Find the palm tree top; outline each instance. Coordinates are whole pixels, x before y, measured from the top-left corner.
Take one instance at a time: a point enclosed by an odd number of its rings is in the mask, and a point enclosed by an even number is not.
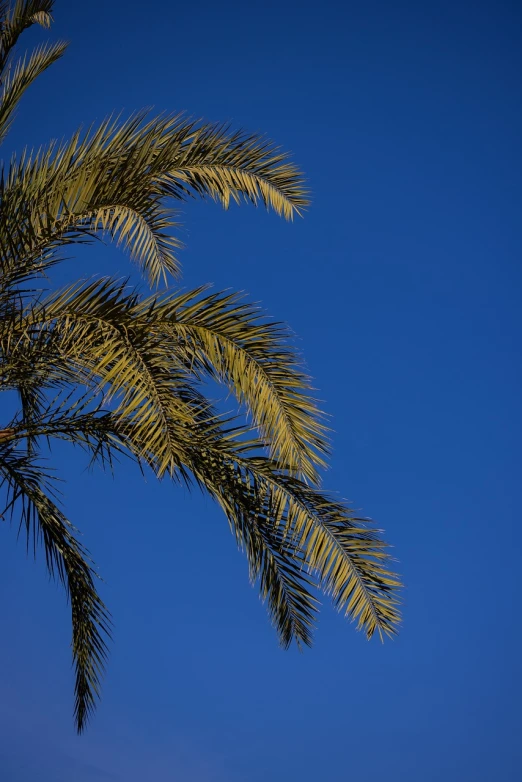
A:
[[[75,529],[60,507],[53,476],[40,459],[44,443],[59,439],[79,445],[104,466],[111,467],[116,456],[123,452],[158,477],[199,485],[222,507],[239,547],[246,553],[252,582],[257,582],[282,645],[310,645],[318,606],[314,588],[322,589],[369,636],[394,634],[399,621],[397,593],[400,582],[391,570],[388,548],[369,521],[358,517],[348,506],[318,487],[328,451],[327,428],[288,328],[267,318],[238,294],[208,292],[205,287],[186,292],[156,289],[179,273],[176,204],[194,197],[212,198],[224,207],[243,201],[262,205],[289,220],[307,208],[308,194],[303,175],[286,154],[264,138],[178,115],[154,117],[144,111],[124,120],[116,116],[65,141],[22,152],[1,167],[0,183],[0,389],[16,391],[21,406],[13,419],[0,426],[0,481],[6,497],[4,513],[18,521],[30,540],[43,546],[49,571],[61,580],[70,599],[75,673],[75,719],[80,733],[97,702],[110,632],[110,616],[97,591],[97,575]],[[19,100],[37,77],[65,53],[65,43],[42,45],[19,59],[14,49],[21,34],[33,24],[50,27],[53,0],[18,0],[0,5],[0,142],[9,130]],[[142,271],[153,291],[145,295],[125,282],[105,278],[83,282],[49,294],[43,290],[45,274],[74,244],[91,242],[101,236],[116,243]],[[208,379],[220,382],[250,418],[223,419],[204,391]]]

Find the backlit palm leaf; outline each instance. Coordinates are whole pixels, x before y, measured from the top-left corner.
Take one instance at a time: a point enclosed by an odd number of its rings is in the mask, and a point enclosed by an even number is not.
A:
[[[83,136],[78,132],[69,143],[50,147],[12,162],[0,194],[5,231],[20,237],[12,254],[33,257],[35,264],[42,252],[100,232],[108,234],[128,249],[154,285],[166,274],[180,271],[174,250],[181,245],[166,230],[177,225],[167,200],[182,201],[194,194],[218,197],[226,206],[231,197],[238,201],[241,195],[256,204],[260,202],[289,218],[305,206],[307,201],[301,175],[287,157],[259,138],[227,133],[220,127],[194,122],[181,116],[161,117],[146,121],[146,115],[140,114],[124,122],[110,120]]]
[[[150,327],[163,331],[176,345],[180,354],[186,354],[188,364],[192,371],[204,370],[227,385],[239,401],[246,405],[262,437],[269,443],[272,454],[294,472],[314,481],[318,480],[315,465],[324,465],[321,455],[327,451],[325,432],[316,403],[311,394],[310,380],[303,372],[291,341],[291,334],[283,324],[268,322],[257,308],[245,303],[237,294],[227,295],[217,294],[197,299],[198,291],[177,297],[170,296],[164,301],[150,300],[143,303],[139,315],[153,309],[154,321]]]

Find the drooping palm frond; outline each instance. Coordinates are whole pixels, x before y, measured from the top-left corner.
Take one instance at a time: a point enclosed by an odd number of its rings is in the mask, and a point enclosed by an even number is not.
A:
[[[11,125],[13,114],[21,98],[27,89],[36,79],[42,73],[62,56],[68,45],[62,42],[51,45],[44,45],[37,48],[28,56],[21,57],[5,75],[2,81],[2,91],[0,95],[0,144],[2,143]]]
[[[283,153],[269,141],[259,136],[246,134],[242,131],[229,133],[227,126],[213,125],[204,125],[199,127],[182,150],[174,168],[166,172],[164,178],[169,187],[169,191],[176,197],[184,196],[183,184],[200,195],[210,195],[227,209],[231,200],[239,204],[242,197],[255,205],[260,202],[268,208],[272,208],[278,215],[290,220],[308,204],[307,192],[304,187],[302,175],[298,168],[289,162],[287,154]]]
[[[268,599],[270,614],[285,647],[292,640],[306,644],[310,643],[316,604],[308,589],[309,582],[303,575],[308,572],[318,587],[331,596],[336,606],[357,623],[370,639],[375,632],[381,637],[394,634],[400,619],[397,597],[400,581],[388,567],[391,560],[385,543],[369,521],[358,517],[346,505],[291,476],[280,464],[259,455],[259,443],[242,441],[235,432],[224,431],[213,423],[209,431],[203,419],[191,431],[182,453],[183,463],[200,485],[216,499],[226,513],[239,545],[246,550],[253,578],[261,577],[261,594]],[[155,470],[155,456],[150,450],[146,461]],[[278,581],[282,573],[288,580]],[[146,448],[138,451],[145,456]]]
[[[110,634],[110,621],[108,613],[95,588],[96,575],[87,553],[74,537],[75,530],[45,489],[49,481],[41,465],[30,456],[13,448],[12,442],[0,442],[0,485],[7,488],[7,501],[2,515],[10,514],[19,518],[21,527],[25,528],[28,544],[32,537],[35,550],[38,540],[42,540],[48,571],[62,582],[66,589],[70,603],[73,635],[72,647],[75,670],[75,715],[78,731],[82,732],[95,706],[107,651],[106,641]]]
[[[228,514],[227,500],[220,499],[238,491],[238,485],[255,494],[259,503],[254,516],[256,524],[277,535],[297,553],[287,561],[307,570],[318,578],[318,586],[326,593],[331,595],[335,605],[357,623],[357,627],[365,632],[369,639],[376,632],[381,636],[394,634],[400,619],[396,594],[400,584],[397,577],[389,568],[390,557],[387,547],[369,521],[357,517],[347,506],[294,478],[269,459],[231,448],[230,441],[217,442],[213,448],[194,452],[194,459],[189,468],[218,500]],[[216,490],[216,469],[220,482]],[[230,481],[230,469],[234,477]]]
[[[163,333],[173,344],[178,355],[185,356],[191,372],[205,372],[224,383],[247,408],[263,439],[269,444],[272,455],[293,472],[315,482],[318,478],[316,466],[325,466],[321,455],[327,451],[326,432],[316,402],[311,394],[311,384],[293,347],[290,332],[283,324],[266,320],[258,308],[247,303],[237,294],[214,294],[201,298],[202,289],[159,300],[156,296],[146,300],[132,313],[136,318],[148,317],[152,330]]]
[[[147,119],[143,112],[124,122],[110,120],[83,136],[78,132],[69,143],[52,146],[12,162],[0,190],[2,217],[0,231],[11,238],[11,248],[0,238],[0,249],[4,246],[4,267],[25,258],[29,274],[34,274],[34,264],[41,264],[42,252],[101,233],[108,235],[128,251],[155,285],[166,274],[178,274],[179,266],[175,252],[181,243],[167,231],[177,225],[167,199],[182,201],[194,194],[218,197],[226,205],[230,199],[244,197],[256,204],[261,202],[289,219],[308,203],[302,177],[296,167],[270,144],[259,138],[227,133],[221,127],[194,122],[181,116]]]

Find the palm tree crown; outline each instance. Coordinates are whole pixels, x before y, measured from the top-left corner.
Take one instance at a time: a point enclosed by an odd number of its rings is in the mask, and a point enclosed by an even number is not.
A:
[[[260,203],[289,220],[308,204],[302,175],[286,156],[265,139],[176,116],[151,117],[143,112],[127,120],[111,119],[66,142],[24,152],[2,167],[0,189],[0,388],[18,393],[19,413],[0,430],[0,472],[6,512],[18,521],[29,539],[42,545],[48,567],[62,582],[70,599],[75,673],[75,721],[80,732],[96,704],[110,630],[110,617],[97,592],[93,565],[57,501],[54,480],[40,459],[42,445],[56,437],[80,445],[104,465],[111,465],[115,453],[124,452],[158,477],[199,484],[221,505],[240,548],[246,552],[252,581],[257,582],[283,646],[310,645],[317,607],[312,589],[318,585],[368,635],[393,633],[398,622],[397,578],[389,569],[389,553],[377,532],[341,502],[320,490],[318,474],[327,452],[326,429],[286,327],[270,321],[238,295],[210,294],[203,288],[186,293],[158,291],[158,284],[179,273],[173,204],[194,196],[209,197],[227,207],[230,201]],[[33,24],[50,26],[53,0],[20,0],[0,4],[0,141],[7,133],[18,101],[36,77],[64,53],[66,44],[45,45],[17,60],[13,50],[21,33]],[[112,240],[140,267],[154,292],[146,295],[110,278],[82,283],[49,295],[44,293],[43,280],[68,245],[91,241],[100,234]],[[204,380],[210,378],[223,383],[250,417],[251,427],[223,418],[204,395]]]

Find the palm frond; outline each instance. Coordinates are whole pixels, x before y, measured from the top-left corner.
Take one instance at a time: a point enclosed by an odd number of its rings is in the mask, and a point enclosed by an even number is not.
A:
[[[238,464],[230,458],[261,448],[261,443],[243,437],[253,433],[239,428],[230,428],[230,422],[213,415],[209,409],[200,409],[191,427],[178,429],[178,449],[182,462],[179,472],[190,487],[190,476],[215,499],[224,511],[239,547],[247,553],[251,583],[258,583],[262,600],[267,604],[268,612],[283,647],[287,649],[294,640],[298,647],[311,645],[315,617],[318,603],[311,591],[315,586],[305,573],[306,563],[297,543],[289,538],[278,524],[279,510],[252,472],[250,480],[244,481],[238,471]],[[89,434],[93,425],[102,424],[102,433],[108,433],[111,440],[118,443],[140,462],[146,463],[159,478],[163,475],[162,454],[156,454],[154,446],[133,423],[121,415],[105,414],[101,419],[89,423]],[[53,436],[66,436],[72,423],[66,421],[62,432],[62,424],[58,421],[44,429]]]
[[[31,308],[20,322],[12,325],[8,335],[4,335],[3,343],[10,345],[7,366],[17,366],[18,354],[27,355],[28,345],[36,345],[35,353],[50,351],[55,357],[50,369],[42,362],[34,362],[51,383],[82,383],[90,387],[93,394],[102,394],[106,404],[111,404],[115,413],[129,420],[157,454],[162,453],[161,474],[168,471],[173,477],[180,464],[179,444],[181,427],[189,430],[199,409],[208,404],[188,382],[186,372],[174,360],[164,340],[150,330],[147,323],[132,319],[132,310],[136,303],[136,294],[127,294],[125,284],[115,285],[108,279],[85,286],[74,286]]]
[[[144,301],[135,311],[137,318],[149,315],[150,329],[163,331],[173,342],[177,353],[185,356],[191,372],[204,371],[224,383],[247,408],[263,438],[270,446],[271,454],[294,473],[314,482],[319,481],[316,467],[325,465],[321,455],[327,453],[326,429],[311,391],[311,384],[292,345],[290,332],[283,324],[267,321],[256,307],[246,303],[236,294],[216,294],[200,297],[201,289],[177,296],[168,295],[161,300],[154,297]]]
[[[347,505],[291,476],[280,464],[260,455],[262,444],[254,440],[245,440],[243,431],[229,431],[213,418],[209,425],[203,416],[192,427],[180,452],[184,467],[191,472],[199,484],[215,498],[224,510],[240,547],[245,548],[253,577],[261,577],[262,594],[269,598],[269,608],[283,644],[287,645],[294,638],[300,643],[310,644],[315,603],[307,588],[307,581],[302,579],[303,571],[308,572],[320,589],[331,596],[336,607],[357,623],[369,639],[377,632],[381,638],[395,633],[400,621],[397,593],[401,586],[399,578],[388,568],[391,561],[387,546],[369,520],[358,517]],[[134,431],[128,437],[154,471],[159,472],[155,455],[146,443],[140,446],[141,433]],[[289,579],[286,584],[277,581],[285,573]]]
[[[261,202],[266,208],[271,208],[279,215],[291,220],[295,214],[299,214],[308,205],[308,195],[303,183],[302,174],[296,166],[289,162],[288,156],[263,137],[242,132],[230,133],[226,126],[206,124],[200,127],[185,145],[175,167],[166,173],[165,180],[173,196],[180,197],[184,192],[181,184],[202,196],[209,195],[227,208],[232,200],[239,204],[242,198],[256,205]]]
[[[82,136],[78,131],[69,143],[52,146],[12,162],[0,192],[3,217],[0,232],[20,240],[14,242],[14,252],[6,247],[7,257],[30,258],[33,265],[39,254],[55,246],[71,243],[104,230],[128,248],[154,285],[166,274],[176,274],[179,269],[175,251],[181,244],[166,232],[177,225],[171,208],[166,206],[166,199],[185,200],[193,194],[218,198],[226,206],[229,200],[244,197],[255,203],[262,203],[288,218],[305,206],[307,199],[302,176],[286,156],[260,138],[227,133],[220,127],[194,122],[179,116],[146,120],[146,113],[141,113],[124,122],[109,120]],[[0,237],[0,249],[7,243]]]
[[[3,80],[0,98],[0,144],[3,141],[11,125],[13,114],[21,98],[26,90],[35,80],[42,73],[63,55],[67,47],[66,43],[59,42],[52,45],[43,45],[34,50],[29,57],[25,56],[17,61],[7,73]]]
[[[81,733],[95,707],[107,652],[107,639],[110,635],[110,621],[108,613],[95,588],[96,574],[87,554],[74,535],[75,530],[45,490],[45,486],[49,481],[42,467],[29,455],[15,451],[10,442],[6,444],[0,442],[0,467],[1,485],[7,489],[7,501],[2,516],[7,513],[16,514],[26,534],[28,543],[32,538],[34,546],[42,542],[49,574],[57,577],[65,587],[70,602],[72,623],[72,649],[75,671],[75,706],[74,711],[77,729]]]
[[[255,490],[260,501],[256,514],[256,524],[271,531],[275,530],[281,541],[299,553],[286,560],[303,568],[318,579],[318,584],[324,592],[331,595],[335,605],[353,620],[357,621],[357,627],[370,638],[376,632],[382,637],[395,634],[400,618],[397,595],[401,582],[388,566],[390,559],[387,547],[369,521],[357,517],[346,505],[292,477],[269,459],[249,454],[243,447],[238,453],[228,442],[216,442],[213,448],[204,452],[194,451],[194,461],[188,465],[204,486],[208,481],[214,494],[215,471],[225,477],[233,464],[234,486],[242,484],[250,490]],[[224,478],[220,494],[225,496],[234,490],[231,481]]]
[[[181,270],[174,251],[184,246],[177,238],[168,234],[168,229],[179,226],[177,222],[168,216],[168,212],[156,201],[148,209],[141,212],[127,206],[108,206],[95,211],[86,219],[89,232],[96,233],[101,229],[102,233],[108,235],[127,251],[131,260],[142,267],[146,275],[156,283],[161,277],[166,284],[168,273],[178,276]]]

